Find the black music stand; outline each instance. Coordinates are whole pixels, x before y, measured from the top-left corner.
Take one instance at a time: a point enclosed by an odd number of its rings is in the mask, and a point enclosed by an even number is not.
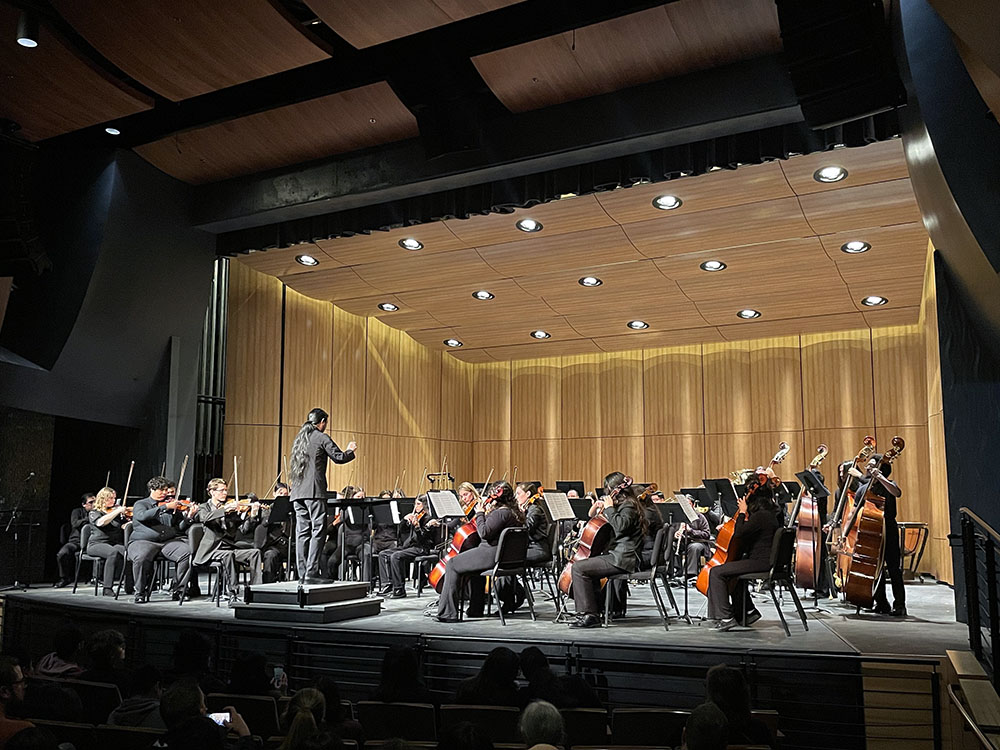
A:
[[[271,503],[271,508],[268,517],[268,525],[286,523],[287,521],[289,531],[287,556],[288,564],[288,577],[290,581],[294,570],[297,578],[297,571],[295,567],[294,548],[294,528],[291,501],[288,496],[274,497]]]
[[[704,484],[708,488],[713,500],[713,504],[708,506],[709,508],[719,507],[725,516],[730,518],[736,515],[738,508],[738,490],[734,488],[733,483],[727,478],[719,479],[707,479],[703,480]]]
[[[809,468],[795,474],[802,486],[803,491],[808,491],[815,500],[828,498],[832,494],[825,485],[822,474],[817,469]],[[817,554],[821,555],[824,560],[824,564],[820,576],[827,575],[831,582],[833,577],[830,568],[832,560],[826,547],[827,540],[821,530]],[[819,593],[813,588],[813,610],[819,612],[828,612],[819,605]]]
[[[581,499],[586,494],[585,483],[582,481],[570,480],[572,481],[556,481],[556,492],[568,493],[571,489],[576,490]]]

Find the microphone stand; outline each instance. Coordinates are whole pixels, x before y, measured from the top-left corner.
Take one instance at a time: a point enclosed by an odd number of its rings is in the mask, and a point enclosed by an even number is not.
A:
[[[5,534],[13,529],[12,561],[13,583],[7,586],[0,587],[0,591],[23,590],[29,589],[29,583],[19,581],[18,576],[20,568],[19,564],[20,560],[19,550],[20,542],[19,527],[25,525],[19,522],[21,515],[21,505],[24,500],[28,483],[35,478],[35,473],[31,472],[24,482],[25,488],[21,491],[19,499],[15,503],[10,512],[10,517],[4,529]],[[28,522],[28,542],[30,548],[31,530],[32,524]],[[34,488],[32,484],[32,495],[34,495]]]

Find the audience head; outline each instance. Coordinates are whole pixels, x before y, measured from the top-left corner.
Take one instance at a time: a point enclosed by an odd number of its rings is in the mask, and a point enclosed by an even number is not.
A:
[[[700,705],[693,710],[686,724],[684,732],[684,747],[688,750],[725,750],[728,743],[728,721],[726,716],[720,708],[713,703],[707,702]]]
[[[125,682],[125,697],[146,697],[159,699],[162,693],[161,687],[162,679],[159,670],[151,664],[145,664],[129,674]]]
[[[65,661],[72,661],[76,654],[83,637],[79,629],[71,624],[65,624],[57,629],[53,635],[53,650],[58,657]]]
[[[297,750],[303,746],[306,740],[310,738],[318,732],[318,727],[324,723],[326,711],[326,703],[323,693],[313,688],[302,688],[295,693],[288,706],[285,716],[287,735],[281,747],[287,750]]]
[[[163,694],[160,703],[160,714],[168,730],[172,730],[186,720],[204,716],[207,712],[204,695],[195,680],[185,678],[177,681]]]
[[[315,734],[305,740],[301,746],[301,750],[340,750],[342,747],[342,742],[337,734],[327,731],[323,731]],[[391,744],[394,740],[386,740],[382,745],[382,750],[404,750],[401,748],[395,748]]]
[[[421,685],[418,662],[415,651],[409,646],[396,645],[389,648],[384,656],[381,671],[381,677],[379,687],[380,699],[386,701],[405,701],[414,688]]]
[[[742,671],[724,664],[713,666],[708,672],[706,678],[706,699],[719,708],[725,715],[741,722],[749,720],[751,714],[749,689]]]
[[[522,650],[519,658],[521,671],[526,679],[530,682],[535,676],[542,676],[551,672],[547,658],[543,652],[535,646],[531,646]]]
[[[559,746],[564,742],[565,729],[562,715],[554,705],[546,701],[537,700],[528,705],[522,712],[519,721],[519,730],[524,740],[526,747],[530,748],[540,744]]]
[[[344,709],[341,703],[339,687],[334,678],[327,676],[321,676],[314,681],[314,685],[315,689],[322,693],[325,699],[327,724],[334,726],[341,723],[346,717]]]
[[[86,650],[93,669],[103,670],[115,669],[123,663],[125,656],[125,638],[119,631],[112,629],[105,629],[91,635],[86,644]]]
[[[504,685],[511,684],[516,680],[520,665],[518,657],[511,649],[504,647],[497,647],[488,654],[480,671],[479,680],[496,685]]]
[[[238,654],[231,667],[229,685],[231,692],[247,695],[267,695],[271,687],[270,682],[271,676],[267,670],[267,663],[265,655],[259,652],[242,651]]]
[[[566,496],[567,494],[567,499],[579,499],[581,494],[574,488],[572,488],[567,491]]]
[[[18,662],[13,658],[0,656],[0,706],[6,716],[17,710],[24,701],[26,686],[26,680]]]
[[[175,673],[179,676],[200,676],[209,672],[211,668],[213,644],[208,637],[193,629],[182,629],[173,650],[173,665]]]
[[[438,741],[437,750],[493,750],[493,744],[488,735],[477,725],[470,722],[459,722],[442,730]]]

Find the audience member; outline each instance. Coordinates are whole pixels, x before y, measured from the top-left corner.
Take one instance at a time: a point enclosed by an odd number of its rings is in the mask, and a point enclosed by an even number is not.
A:
[[[513,651],[505,647],[499,647],[492,650],[486,658],[478,674],[461,682],[456,693],[455,702],[459,704],[472,705],[519,706],[516,682],[519,666],[518,657]]]
[[[80,631],[75,626],[68,624],[57,629],[53,637],[52,644],[54,650],[41,658],[34,669],[34,675],[41,678],[58,679],[70,679],[79,677],[84,670],[76,661],[77,652],[83,637]]]
[[[341,750],[342,743],[339,737],[334,733],[326,731],[320,731],[309,738],[302,744],[302,750]],[[382,750],[404,750],[406,749],[390,748],[389,741],[382,744]]]
[[[752,716],[749,689],[741,670],[720,663],[708,671],[706,678],[706,699],[716,705],[728,719],[728,744],[739,745],[743,744],[772,746],[774,741],[769,730],[765,724]]]
[[[24,701],[26,685],[26,680],[19,664],[13,658],[0,656],[0,750],[4,748],[9,740],[20,731],[35,726],[30,722],[17,719]]]
[[[493,750],[493,743],[484,731],[477,725],[470,722],[460,722],[443,729],[438,740],[437,750]]]
[[[386,702],[435,703],[432,693],[426,687],[420,678],[418,663],[415,651],[410,646],[396,646],[389,647],[383,659],[380,682],[370,700]]]
[[[208,637],[193,629],[182,629],[173,651],[173,664],[174,680],[193,679],[205,694],[227,692],[227,685],[214,675],[212,660],[213,645]]]
[[[586,707],[601,708],[602,704],[593,688],[579,675],[557,675],[550,667],[546,656],[539,648],[532,646],[522,650],[519,658],[521,670],[528,684],[518,690],[519,705],[524,706],[535,700],[547,701],[559,708],[571,708]]]
[[[85,646],[90,668],[81,674],[79,679],[87,681],[115,684],[123,694],[129,673],[124,669],[125,649],[125,637],[118,631],[111,628],[93,633],[87,640]]]
[[[230,713],[230,720],[220,726],[208,718],[204,695],[194,679],[184,679],[176,682],[163,694],[160,703],[160,713],[167,730],[165,734],[155,743],[154,747],[181,750],[216,750],[229,749],[247,750],[256,747],[245,721],[233,707],[226,707],[224,711]],[[236,734],[235,741],[226,743],[227,731]]]
[[[29,683],[22,715],[39,720],[78,722],[88,720],[97,721],[102,717],[91,717],[85,716],[80,695],[73,689],[67,685],[52,681],[42,681]]]
[[[684,730],[684,743],[683,747],[687,750],[725,750],[728,744],[727,739],[729,724],[726,716],[714,703],[706,702],[695,708],[689,717]]]
[[[281,696],[281,691],[276,689],[272,680],[272,673],[269,672],[265,655],[259,652],[242,651],[238,654],[231,667],[229,682],[225,692],[242,695],[253,696],[271,696],[277,698]]]
[[[5,750],[60,750],[61,746],[53,733],[46,728],[38,727],[30,727],[20,731],[8,740],[5,746]]]
[[[525,743],[525,748],[540,750],[554,750],[563,744],[565,737],[565,728],[562,716],[557,707],[547,701],[537,700],[528,705],[521,713],[519,721],[519,731]]]
[[[343,740],[355,740],[359,747],[363,746],[365,739],[364,729],[360,723],[351,717],[348,711],[341,702],[339,687],[334,679],[328,676],[324,676],[315,680],[314,687],[322,693],[325,699],[326,711],[326,729],[338,735]]]
[[[126,683],[123,702],[111,712],[107,719],[107,725],[161,729],[167,728],[160,714],[160,701],[162,693],[160,672],[153,666],[148,664],[141,667],[130,675]]]
[[[319,727],[323,726],[326,718],[326,703],[323,693],[313,688],[302,688],[294,694],[287,708],[283,721],[283,725],[286,731],[286,737],[280,746],[279,750],[302,750],[306,742],[319,732]]]

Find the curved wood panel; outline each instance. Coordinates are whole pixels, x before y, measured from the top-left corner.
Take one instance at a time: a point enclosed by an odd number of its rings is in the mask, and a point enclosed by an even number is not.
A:
[[[310,255],[320,261],[320,266],[324,269],[334,268],[340,265],[339,262],[327,255],[318,245],[310,243],[303,243],[292,247],[251,252],[237,256],[235,260],[260,272],[279,277],[283,277],[314,272],[318,267],[310,267],[302,265],[295,260],[297,256],[304,254]],[[318,299],[318,295],[310,295]]]
[[[751,274],[772,276],[775,268],[784,269],[794,268],[800,274],[802,268],[809,268],[811,274],[814,269],[835,270],[835,266],[818,237],[799,238],[732,247],[723,247],[661,258],[652,261],[664,276],[679,282],[704,282],[707,276],[713,277],[711,283],[720,289],[740,288],[747,285],[740,282],[743,277]],[[720,272],[706,273],[699,265],[707,260],[717,260],[726,264],[727,268]],[[837,254],[844,255],[837,245]]]
[[[588,353],[595,353],[600,351],[592,339],[575,339],[542,341],[531,343],[497,347],[488,347],[485,351],[496,360],[514,360]]]
[[[511,362],[498,362],[493,364],[481,364],[475,367],[473,378],[473,394],[474,436],[477,441],[496,440],[510,441],[511,376]],[[478,457],[475,464],[479,466]]]
[[[645,480],[657,483],[666,496],[682,488],[695,487],[708,477],[705,472],[705,437],[701,433],[690,435],[647,435],[645,439]]]
[[[557,271],[562,269],[584,267],[595,262],[594,248],[600,248],[601,263],[612,264],[643,260],[643,256],[636,250],[619,226],[594,229],[579,233],[570,233],[525,239],[500,245],[481,246],[477,249],[483,260],[504,277],[513,277]]]
[[[561,362],[559,358],[545,358],[511,363],[511,440],[561,437]]]
[[[253,492],[262,497],[271,485],[277,472],[278,426],[270,426],[231,424],[226,425],[223,438],[223,455],[224,479],[228,479],[232,472],[234,455],[240,457],[239,468],[240,492],[243,496],[248,492]],[[200,503],[205,496],[205,487],[193,487],[194,498]],[[230,491],[236,490],[234,485]]]
[[[908,177],[901,138],[871,144],[857,148],[844,148],[798,156],[779,162],[781,170],[795,194],[802,195],[846,188]],[[816,181],[812,175],[824,166],[840,166],[848,170],[848,176],[840,182],[824,183]]]
[[[597,437],[602,434],[599,379],[600,377],[601,355],[595,354],[563,355],[560,388],[562,411],[562,433],[565,438]]]
[[[440,422],[440,433],[442,440],[453,441],[470,441],[474,439],[473,420],[473,368],[470,364],[451,357],[441,357],[440,403],[441,407]],[[467,468],[471,471],[471,465]]]
[[[333,307],[330,303],[313,300],[289,289],[285,298],[285,338],[283,412],[294,419],[300,416],[303,421],[310,410],[318,406],[328,410],[332,384],[333,360]]]
[[[750,405],[751,399],[749,343],[704,344],[703,352],[705,433],[712,434],[749,433],[754,429]],[[708,456],[709,445],[705,444]]]
[[[560,476],[561,456],[561,448],[563,441],[558,439],[533,439],[529,440],[511,440],[511,466],[518,466],[517,477],[518,481],[539,481],[545,489],[554,490],[555,482]]]
[[[810,233],[829,234],[867,226],[885,226],[918,222],[922,218],[908,178],[805,195],[799,198],[802,212],[812,229]]]
[[[645,443],[643,437],[603,437],[599,439],[600,448],[599,479],[603,480],[604,476],[614,471],[621,471],[639,481],[643,481],[646,475],[645,454]]]
[[[29,50],[14,43],[19,12],[3,3],[0,7],[0,36],[5,41],[0,47],[0,68],[3,72],[3,95],[0,99],[0,118],[9,119],[21,127],[20,134],[33,141],[41,140],[150,109],[153,104],[147,97],[121,82],[113,80],[82,57],[56,33],[43,23],[39,24],[39,46]]]
[[[135,152],[166,173],[192,184],[209,183],[417,136],[416,120],[384,81],[374,84],[258,113],[193,130],[177,133],[157,141],[136,147]]]
[[[399,405],[400,395],[399,389],[401,366],[401,337],[406,334],[370,318],[368,325],[366,364],[366,432],[370,434],[387,435],[400,435],[402,415]]]
[[[813,316],[804,318],[752,321],[751,324],[739,323],[732,325],[720,325],[717,329],[725,340],[734,341],[742,341],[753,340],[761,336],[777,336],[835,331],[842,331],[867,328],[868,324],[862,314],[855,312]]]
[[[648,349],[644,351],[643,397],[644,415],[644,433],[648,436],[669,435],[700,435],[704,433],[702,346],[688,346],[668,349]],[[650,449],[647,441],[647,463],[650,463]]]
[[[307,296],[336,302],[342,299],[349,299],[366,296],[374,296],[381,291],[363,281],[352,268],[324,268],[321,262],[320,267],[315,267],[307,272],[280,277],[285,284]]]
[[[804,413],[804,429],[842,428],[849,427],[866,428],[874,425],[874,398],[873,394],[871,332],[865,330],[830,334],[810,334],[802,336],[802,366],[803,400],[808,406]]]
[[[623,437],[643,435],[643,353],[638,351],[599,355],[599,383],[600,421],[603,437]]]
[[[715,327],[703,327],[705,328],[684,329],[669,331],[631,331],[621,336],[599,337],[592,340],[601,350],[609,352],[637,350],[637,348],[650,349],[684,346],[688,345],[723,341],[723,337]]]
[[[352,315],[334,307],[333,313],[334,329],[333,335],[334,353],[332,365],[332,384],[330,416],[331,429],[364,432],[367,396],[365,386],[367,345],[367,324],[364,318]],[[306,414],[294,416],[304,421]]]
[[[705,478],[728,478],[731,472],[747,468],[753,469],[760,464],[760,459],[754,448],[754,435],[747,433],[741,434],[705,434]]]
[[[393,260],[356,266],[351,269],[367,283],[377,290],[397,293],[425,289],[441,289],[443,279],[459,278],[483,284],[503,277],[484,262],[474,248],[424,256],[414,255]],[[409,298],[401,294],[404,301]]]
[[[803,408],[800,357],[801,348],[798,335],[781,338],[754,340],[750,342],[751,412],[755,431],[771,432],[780,431],[801,432],[803,425]]]
[[[155,0],[54,0],[54,6],[90,44],[132,77],[171,100],[177,101],[312,63],[328,57],[267,0],[219,0],[207,3],[196,0],[172,0],[168,7]]]
[[[516,223],[525,218],[533,218],[544,226],[532,239],[542,239],[550,236],[615,225],[615,221],[602,209],[595,196],[588,195],[536,205],[530,208],[519,209],[511,213],[492,213],[484,216],[477,215],[464,219],[453,219],[444,222],[451,232],[468,245],[479,247],[500,244],[525,239],[525,233],[517,228]]]
[[[447,223],[438,221],[386,231],[378,231],[365,235],[361,234],[350,237],[342,237],[316,241],[316,245],[333,260],[344,265],[357,265],[395,260],[412,256],[414,252],[424,255],[461,249],[467,245],[451,232]],[[415,239],[424,245],[419,251],[405,250],[398,243],[404,239]]]
[[[493,477],[491,481],[497,481],[506,473],[509,481],[512,469],[511,456],[511,444],[509,440],[477,440],[473,445],[473,475],[469,481],[483,482],[493,470]]]
[[[441,406],[441,353],[424,347],[403,333],[399,341],[400,359],[397,405],[400,415],[400,435],[438,439],[440,432]]]
[[[876,425],[915,426],[925,425],[928,417],[927,398],[925,341],[923,328],[918,325],[877,328],[872,331],[873,369]]]

